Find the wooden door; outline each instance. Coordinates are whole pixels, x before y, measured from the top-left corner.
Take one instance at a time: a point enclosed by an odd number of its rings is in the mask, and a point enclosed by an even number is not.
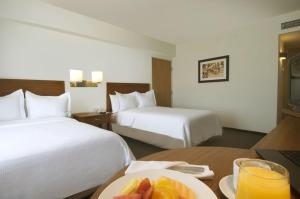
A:
[[[171,61],[159,59],[157,58],[152,58],[152,87],[155,92],[157,104],[158,106],[171,107],[171,99],[172,95],[171,88]]]

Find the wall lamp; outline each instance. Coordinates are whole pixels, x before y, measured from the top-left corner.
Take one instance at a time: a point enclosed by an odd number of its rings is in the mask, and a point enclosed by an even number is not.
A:
[[[90,74],[92,74],[92,79],[91,81],[87,80],[83,80],[83,71],[81,70],[75,70],[71,69],[70,72],[70,87],[97,87],[99,83],[101,83],[103,80],[103,72],[101,71],[94,71]]]
[[[279,58],[282,59],[280,60],[287,59],[287,53],[285,52],[280,52],[279,54]]]
[[[281,52],[279,53],[280,67],[281,71],[284,72],[285,70],[285,65],[283,61],[284,60],[286,60],[288,56],[287,53],[288,52]]]

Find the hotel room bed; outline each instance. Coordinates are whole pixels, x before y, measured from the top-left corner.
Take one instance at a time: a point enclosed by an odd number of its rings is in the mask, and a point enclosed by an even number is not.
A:
[[[79,122],[73,119],[61,117],[62,118],[52,118],[32,120],[20,120],[0,123],[0,199],[20,198],[27,199],[44,199],[63,198],[99,185],[105,182],[119,170],[129,163],[133,157],[130,150],[121,137],[114,133]]]
[[[34,80],[0,79],[0,174],[0,199],[61,199],[72,195],[72,198],[87,196],[93,188],[102,184],[119,170],[128,164],[134,158],[129,148],[124,140],[118,135],[112,132],[79,122],[73,119],[67,117],[70,112],[70,98],[68,93],[65,93],[65,83],[62,81]],[[25,114],[24,101],[26,101],[26,106],[27,114]],[[23,98],[25,93],[26,99]]]
[[[192,147],[214,136],[221,135],[222,131],[218,118],[211,111],[205,110],[186,109],[162,107],[144,107],[117,112],[115,115],[117,125],[113,125],[113,130],[122,135],[155,145],[162,148],[181,148]],[[126,127],[133,128],[127,130]]]
[[[155,106],[149,107],[140,107],[123,110],[114,113],[115,122],[112,126],[113,131],[119,134],[166,149],[181,148],[193,147],[210,138],[222,134],[222,127],[218,118],[212,111],[206,110],[175,108]],[[111,108],[110,95],[115,93],[113,92],[128,93],[136,91],[143,93],[149,91],[149,84],[123,83],[107,83],[107,106],[110,111]]]

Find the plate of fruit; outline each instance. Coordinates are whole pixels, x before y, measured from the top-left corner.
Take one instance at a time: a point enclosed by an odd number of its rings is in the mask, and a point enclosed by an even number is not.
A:
[[[164,169],[156,169],[154,170],[148,170],[131,174],[126,175],[116,180],[109,185],[101,194],[98,199],[218,199],[214,193],[208,186],[198,179],[189,174],[186,174],[176,171]]]

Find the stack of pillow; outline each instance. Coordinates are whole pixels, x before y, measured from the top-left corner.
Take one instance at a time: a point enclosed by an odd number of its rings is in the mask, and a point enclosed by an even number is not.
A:
[[[25,99],[24,94],[22,88],[6,96],[0,97],[0,121],[4,121],[17,120],[29,118],[32,119],[50,117],[63,117],[70,116],[70,93],[65,93],[59,96],[40,96],[32,93],[28,91],[25,92]]]
[[[156,106],[156,102],[155,95],[153,90],[151,90],[145,93],[141,93],[136,91],[128,94],[123,94],[116,92],[116,94],[114,95],[110,95],[110,97],[112,108],[112,112],[116,112],[130,109],[144,107],[152,107]]]
[[[59,96],[42,96],[34,94],[28,91],[25,92],[25,99],[22,88],[6,96],[0,97],[0,122],[3,121],[17,120],[29,118],[30,119],[42,118],[51,117],[70,117],[71,113],[70,108],[70,104],[71,102],[69,93],[65,93]],[[116,95],[110,95],[111,102],[112,106],[112,111],[116,112],[135,108],[146,107],[152,107],[156,106],[156,101],[154,92],[155,91],[151,90],[145,93],[134,92],[127,94],[123,94],[116,92]]]

